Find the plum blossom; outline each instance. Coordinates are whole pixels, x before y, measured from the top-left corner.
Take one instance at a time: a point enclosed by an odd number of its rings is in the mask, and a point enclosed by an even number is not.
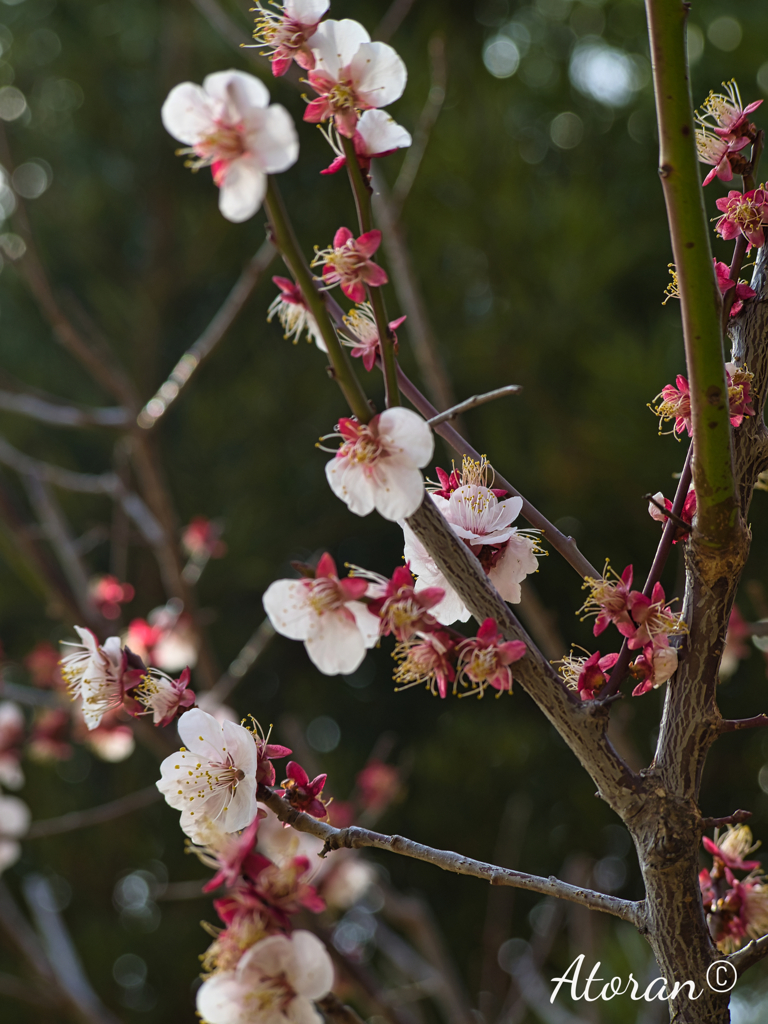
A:
[[[361,599],[366,593],[369,584],[363,579],[351,577],[339,579],[333,558],[327,553],[319,560],[314,579],[280,580],[273,582],[264,594],[263,606],[275,630],[288,638],[304,641],[309,658],[325,675],[349,674],[359,667],[367,650],[375,646],[379,637],[379,619],[371,614]]]
[[[82,743],[96,756],[103,761],[111,763],[118,763],[127,759],[133,752],[135,748],[135,741],[133,731],[130,727],[123,724],[118,716],[119,709],[105,712],[97,728],[82,730],[78,722],[75,727],[75,738]]]
[[[452,529],[475,554],[502,598],[512,603],[519,603],[521,599],[520,582],[538,569],[536,540],[512,526],[522,507],[522,498],[516,497],[499,500],[506,493],[487,486],[490,467],[484,458],[478,462],[465,456],[462,468],[461,485],[448,490],[449,497],[442,497],[444,491],[433,490],[432,499]],[[470,613],[407,524],[401,523],[405,537],[405,559],[418,579],[416,591],[429,587],[440,587],[445,590],[445,598],[432,611],[436,619],[444,625],[469,619]]]
[[[190,155],[189,165],[194,170],[210,165],[215,183],[220,188],[219,209],[225,218],[236,223],[245,221],[257,212],[265,195],[268,175],[285,171],[295,163],[298,156],[298,137],[290,115],[280,104],[269,105],[269,94],[263,83],[253,76],[240,71],[230,70],[207,75],[202,86],[186,81],[174,87],[163,104],[161,115],[165,129],[186,147],[179,152]]]
[[[0,795],[0,874],[18,860],[21,854],[21,847],[18,840],[24,836],[28,830],[31,819],[31,813],[29,807],[18,797]]]
[[[714,866],[712,874],[716,876],[722,873],[725,866],[732,871],[751,871],[760,867],[760,861],[752,860],[748,861],[744,858],[762,846],[760,842],[753,843],[753,838],[751,830],[747,825],[742,824],[735,826],[729,825],[725,834],[718,836],[715,832],[715,841],[711,840],[707,837],[702,837],[702,843],[706,851],[720,862]]]
[[[111,620],[119,618],[121,613],[120,604],[132,601],[135,593],[133,586],[127,583],[121,583],[115,576],[109,575],[95,577],[89,581],[88,592],[89,597],[100,613],[105,618]]]
[[[395,521],[411,516],[423,501],[424,485],[420,470],[431,460],[434,449],[433,433],[425,420],[413,411],[395,406],[375,416],[366,425],[353,418],[341,418],[338,423],[338,433],[328,437],[341,437],[343,442],[333,458],[326,465],[326,476],[333,492],[344,501],[353,513],[363,516],[376,509],[386,520]]]
[[[181,828],[193,841],[210,819],[217,822],[225,832],[234,832],[249,826],[257,814],[256,791],[257,749],[252,734],[242,726],[226,721],[221,725],[210,715],[199,709],[191,709],[179,719],[178,732],[184,746],[161,763],[161,778],[156,785],[170,805],[181,812]]]
[[[568,688],[576,691],[582,700],[591,700],[596,698],[608,679],[608,674],[613,668],[618,658],[618,653],[613,653],[602,656],[598,651],[587,657],[582,657],[569,654],[560,661],[560,672]]]
[[[742,367],[730,362],[725,365],[729,402],[730,422],[733,427],[740,426],[745,416],[755,416],[755,411],[752,405],[751,386],[754,376],[746,367]]]
[[[679,518],[689,525],[689,529],[685,530],[681,525],[676,526],[673,540],[674,544],[688,539],[693,518],[696,514],[697,504],[695,489],[691,485],[680,512]],[[657,506],[662,505],[667,511],[671,511],[674,503],[669,499],[665,498],[662,492],[658,492],[652,496],[655,502],[649,502],[648,511],[651,518],[663,524],[667,523],[669,517]]]
[[[254,9],[257,13],[253,35],[256,48],[268,48],[265,54],[271,62],[273,76],[285,75],[293,61],[307,71],[315,67],[315,59],[307,41],[316,31],[320,21],[330,5],[330,0],[285,0],[282,8],[278,7],[276,11],[266,10],[258,2]]]
[[[149,669],[132,692],[132,696],[144,710],[141,714],[152,714],[154,726],[164,727],[170,724],[182,710],[191,707],[195,702],[195,692],[188,687],[190,680],[190,671],[187,666],[177,680],[156,669]]]
[[[25,720],[21,709],[16,703],[9,701],[2,701],[0,705],[0,783],[10,789],[20,789],[24,783],[24,777],[20,764],[24,735]]]
[[[217,559],[222,557],[226,554],[227,548],[226,543],[221,540],[221,524],[202,516],[195,516],[184,529],[181,539],[181,545],[188,557],[196,559],[211,558]]]
[[[340,339],[345,346],[350,347],[352,358],[362,358],[363,366],[369,373],[372,369],[380,352],[379,336],[372,308],[368,302],[358,304],[349,314],[344,316],[343,320],[349,332],[349,336],[340,332]],[[407,317],[403,316],[388,323],[388,327],[393,336],[394,351],[398,351],[398,341],[394,333]]]
[[[399,149],[410,147],[412,140],[410,133],[396,122],[383,110],[373,109],[364,111],[359,120],[352,139],[358,164],[365,173],[369,172],[372,159],[388,155]],[[346,165],[346,155],[338,141],[334,141],[329,131],[325,136],[336,154],[331,164],[319,173],[326,175],[337,173]]]
[[[724,240],[736,239],[741,233],[747,240],[747,253],[754,246],[760,248],[765,242],[764,228],[768,220],[768,191],[762,187],[743,193],[731,189],[727,197],[716,199],[716,205],[723,215],[717,221],[715,229]]]
[[[629,613],[631,589],[633,574],[633,566],[627,566],[620,577],[612,570],[607,561],[602,577],[595,579],[590,577],[586,578],[582,588],[589,591],[588,597],[579,611],[584,613],[584,619],[596,614],[596,620],[593,629],[593,636],[599,636],[612,621],[624,636],[631,633],[634,627]]]
[[[407,641],[396,646],[392,656],[399,662],[393,676],[397,691],[416,685],[423,684],[429,689],[433,696],[438,695],[442,698],[446,698],[448,683],[454,683],[456,679],[456,640],[446,631],[437,630],[426,633],[418,633]]]
[[[632,696],[641,696],[653,688],[657,688],[667,682],[677,669],[678,663],[678,654],[676,648],[662,644],[647,643],[643,648],[642,652],[628,668],[629,674],[639,680],[638,685],[632,690]]]
[[[633,626],[623,628],[619,626],[619,630],[627,639],[628,647],[633,650],[643,648],[648,644],[665,647],[668,635],[680,635],[687,632],[687,627],[681,616],[673,613],[666,603],[664,589],[659,581],[654,586],[650,597],[634,590],[630,595],[628,603]]]
[[[127,653],[122,649],[119,637],[109,637],[102,647],[91,630],[75,626],[82,643],[62,642],[65,646],[76,648],[73,652],[63,657],[60,662],[62,675],[66,681],[71,698],[81,700],[83,716],[89,730],[96,729],[105,713],[122,706],[125,690],[138,682],[134,668],[129,669]]]
[[[400,770],[394,765],[389,764],[377,758],[372,758],[356,776],[356,789],[360,803],[364,810],[380,814],[395,800],[401,790],[402,782]]]
[[[416,632],[428,631],[438,624],[428,610],[443,599],[444,591],[440,588],[425,588],[417,593],[414,588],[415,580],[408,566],[402,566],[395,569],[390,580],[376,574],[354,567],[355,574],[371,580],[372,585],[368,593],[368,608],[371,613],[380,616],[380,636],[394,635],[398,641],[405,642]]]
[[[324,20],[309,41],[315,60],[315,68],[308,73],[309,83],[318,96],[309,103],[304,115],[304,121],[318,123],[333,119],[339,133],[353,139],[360,111],[388,106],[403,94],[407,78],[407,71],[404,63],[393,48],[383,42],[371,42],[368,32],[356,21],[345,19],[340,21]]]
[[[477,694],[481,698],[487,687],[492,687],[498,691],[497,697],[506,691],[511,693],[513,680],[510,665],[523,657],[527,650],[525,643],[517,640],[505,641],[494,618],[486,618],[479,628],[476,637],[463,640],[458,646],[458,679],[464,686],[473,686],[464,696]]]
[[[360,303],[365,299],[365,286],[378,287],[388,283],[388,276],[382,267],[373,262],[371,258],[378,249],[381,242],[381,232],[375,228],[355,238],[349,228],[341,227],[335,233],[332,246],[324,250],[318,250],[310,266],[323,266],[322,277],[326,289],[339,284],[343,293],[351,302]]]
[[[130,622],[128,630],[123,638],[124,645],[147,663],[171,673],[180,671],[186,667],[194,667],[197,661],[198,647],[191,617],[183,611],[182,602],[172,598],[167,604],[153,609],[147,619],[135,619]]]
[[[30,758],[39,762],[47,762],[63,760],[67,760],[72,757],[73,748],[69,742],[70,730],[70,715],[64,708],[47,708],[40,711],[34,721],[27,751]]]
[[[54,645],[47,641],[40,641],[24,659],[24,664],[30,674],[33,685],[41,688],[62,689],[66,686],[60,672],[60,654]]]
[[[655,397],[653,401],[659,404],[649,406],[660,419],[660,431],[665,421],[674,420],[673,434],[680,435],[685,430],[688,436],[692,436],[692,416],[689,384],[685,376],[679,375],[676,378],[676,387],[672,385],[665,385],[660,394]],[[732,427],[739,427],[745,416],[755,415],[751,403],[750,386],[754,375],[744,367],[740,367],[733,363],[727,363],[725,367],[726,381],[728,389],[730,420]]]
[[[726,94],[710,92],[702,107],[703,113],[697,112],[696,117],[700,124],[713,128],[714,132],[723,137],[739,134],[745,134],[751,138],[754,137],[754,127],[747,124],[749,114],[755,111],[763,103],[761,99],[744,106],[741,99],[737,83],[733,78],[730,82],[722,82]]]
[[[744,301],[753,298],[756,293],[747,283],[742,281],[735,283],[730,277],[730,268],[724,263],[713,259],[719,291],[724,295],[735,286],[734,300],[729,311],[729,316],[735,316],[741,311]]]
[[[283,329],[285,340],[291,339],[296,345],[304,333],[308,342],[313,342],[320,351],[327,352],[327,348],[314,315],[306,304],[299,286],[289,279],[275,275],[272,279],[281,292],[271,303],[268,310],[267,323],[276,315]]]
[[[321,820],[325,820],[328,815],[326,806],[322,799],[322,793],[328,774],[320,774],[311,781],[306,771],[296,762],[290,761],[286,767],[287,777],[282,783],[283,789],[282,793],[295,808]]]
[[[712,170],[707,174],[702,184],[706,186],[717,177],[721,180],[727,182],[732,180],[734,171],[733,165],[739,158],[735,156],[750,143],[750,139],[745,136],[734,138],[729,136],[724,138],[705,128],[697,128],[695,134],[699,161],[712,166]],[[737,165],[737,170],[740,174],[742,160]]]
[[[261,816],[266,813],[260,810],[257,815],[248,827],[239,833],[226,833],[215,821],[208,821],[198,830],[195,844],[190,849],[206,866],[216,869],[216,873],[203,887],[204,892],[211,892],[222,886],[234,887],[241,875],[256,877],[262,869],[271,862],[265,857],[254,853]]]
[[[205,980],[197,995],[197,1010],[205,1024],[250,1024],[258,1020],[271,1024],[321,1024],[322,1019],[312,1002],[326,996],[333,985],[334,975],[332,963],[323,943],[312,933],[297,929],[290,935],[272,935],[256,943],[242,956],[234,970],[222,971]]]

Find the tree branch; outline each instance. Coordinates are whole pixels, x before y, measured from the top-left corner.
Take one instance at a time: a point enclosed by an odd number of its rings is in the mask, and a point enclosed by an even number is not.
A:
[[[740,976],[747,970],[768,956],[768,934],[759,939],[751,941],[745,946],[734,953],[727,957],[728,962],[732,964],[739,976]]]
[[[137,417],[137,424],[144,429],[151,429],[160,420],[203,361],[222,339],[246,304],[254,290],[278,252],[270,241],[266,240],[244,269],[224,302],[203,332],[178,361],[165,382],[145,405]]]
[[[724,733],[749,729],[754,728],[760,728],[768,726],[768,715],[764,714],[759,714],[750,718],[734,720],[723,720],[719,726],[719,732]]]
[[[299,831],[314,835],[324,840],[325,846],[322,854],[342,848],[373,848],[385,850],[430,863],[448,872],[480,878],[494,885],[507,885],[558,897],[611,914],[636,925],[640,924],[644,917],[643,903],[624,900],[563,882],[552,876],[544,878],[474,860],[450,851],[438,850],[395,835],[386,835],[356,827],[338,829],[295,809],[269,787],[259,785],[258,796],[279,818]]]
[[[434,428],[441,423],[451,420],[465,412],[499,398],[520,393],[522,389],[520,385],[508,385],[489,392],[473,396],[440,413],[428,420],[429,425]]]
[[[0,390],[0,410],[17,413],[39,421],[59,426],[76,427],[104,426],[109,427],[126,427],[130,421],[130,413],[122,407],[108,408],[83,408],[47,401],[34,395]]]
[[[738,524],[729,416],[729,401],[725,378],[721,318],[721,299],[714,276],[708,224],[699,177],[692,102],[687,72],[685,33],[688,5],[680,0],[646,0],[660,141],[660,167],[676,269],[678,276],[686,358],[690,388],[693,440],[695,451],[694,479],[698,502],[694,544],[698,536],[706,549],[724,549],[730,541]]]
[[[99,806],[72,812],[52,818],[32,822],[25,836],[25,840],[44,838],[76,830],[116,819],[159,801],[162,796],[154,785]]]

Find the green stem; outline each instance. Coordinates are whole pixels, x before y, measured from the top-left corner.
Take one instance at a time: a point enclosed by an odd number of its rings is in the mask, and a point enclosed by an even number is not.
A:
[[[379,288],[368,287],[367,291],[377,328],[381,348],[384,371],[385,391],[385,401],[387,408],[400,405],[400,398],[397,380],[397,368],[394,345],[394,337],[390,331],[383,297]],[[355,199],[360,230],[364,234],[372,230],[371,190],[362,173],[352,140],[341,136],[350,182]]]
[[[694,479],[698,505],[697,538],[708,547],[719,550],[730,542],[737,520],[728,399],[724,369],[720,295],[714,277],[708,225],[700,182],[694,130],[693,107],[687,72],[685,32],[688,5],[682,0],[646,0],[660,141],[660,168],[675,262],[678,275],[685,348],[690,390],[694,452]]]
[[[318,291],[312,274],[304,259],[289,217],[274,179],[270,175],[265,200],[265,207],[270,223],[275,244],[282,254],[302,292],[303,297],[314,317],[327,348],[334,376],[344,395],[352,412],[360,422],[366,423],[372,418],[372,412],[364,391],[350,364],[347,354],[340,342],[327,312],[324,296]]]

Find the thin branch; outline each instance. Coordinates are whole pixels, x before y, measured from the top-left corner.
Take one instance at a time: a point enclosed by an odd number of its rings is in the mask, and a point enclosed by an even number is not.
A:
[[[39,689],[10,682],[6,680],[4,675],[0,672],[0,697],[32,707],[53,707],[57,708],[70,706],[70,700],[63,694],[56,691]]]
[[[44,942],[54,973],[60,985],[77,1008],[83,1019],[91,1024],[119,1024],[118,1019],[101,1002],[85,974],[79,956],[60,913],[56,910],[50,883],[42,874],[27,874],[23,881],[24,893]]]
[[[393,1],[374,31],[372,37],[375,40],[387,42],[400,26],[408,14],[415,0],[393,0]]]
[[[726,958],[731,965],[736,969],[737,975],[742,975],[745,971],[765,958],[768,954],[768,934],[757,940],[753,940],[742,948]]]
[[[392,190],[392,202],[394,219],[399,220],[404,206],[415,180],[425,153],[432,129],[438,118],[445,101],[447,74],[444,37],[437,33],[430,38],[428,46],[431,74],[430,90],[416,126],[412,145],[408,148],[399,173]]]
[[[688,5],[667,0],[646,0],[660,143],[660,170],[666,204],[674,259],[678,277],[686,360],[690,389],[693,441],[696,452],[694,475],[697,497],[697,526],[693,536],[694,546],[700,537],[706,551],[723,550],[741,528],[737,513],[729,407],[724,368],[720,294],[713,276],[710,232],[700,182],[693,109],[687,66],[685,31]]]
[[[671,511],[663,510],[667,518],[657,550],[643,589],[643,594],[650,598],[655,585],[659,580],[672,548],[678,527],[674,520],[680,516],[690,487],[692,474],[693,444],[689,447],[673,501]],[[622,643],[618,657],[608,681],[600,693],[599,702],[604,703],[611,699],[617,692],[626,674],[632,655],[626,639]],[[690,524],[684,524],[687,530]]]
[[[647,501],[663,514],[665,518],[670,520],[683,530],[689,532],[692,525],[684,520],[672,510],[667,508],[658,501],[655,498],[651,493],[643,495],[643,500]]]
[[[42,422],[67,427],[88,427],[92,426],[125,427],[130,423],[130,413],[122,407],[108,408],[80,408],[70,405],[58,404],[41,399],[34,395],[4,391],[0,391],[0,410],[17,413]]]
[[[275,635],[275,631],[268,618],[265,618],[246,643],[224,673],[206,696],[206,704],[220,705],[226,701],[235,687],[252,667]]]
[[[750,718],[734,720],[723,720],[719,726],[719,732],[724,733],[749,729],[754,728],[760,728],[768,726],[768,715],[764,714],[759,714]]]
[[[160,420],[203,361],[207,358],[232,325],[244,307],[277,253],[273,244],[267,239],[244,269],[224,302],[203,332],[178,361],[165,382],[146,404],[137,417],[137,424],[144,429],[151,429]]]
[[[152,785],[105,804],[80,811],[76,811],[52,818],[32,822],[24,840],[44,838],[76,830],[116,819],[159,801],[162,797],[156,786]]]
[[[521,392],[523,387],[517,385],[508,385],[489,392],[473,396],[442,412],[428,420],[429,426],[434,427],[441,423],[451,420],[469,410],[487,403],[496,399]]]
[[[704,830],[708,830],[717,828],[721,828],[726,825],[738,824],[742,824],[749,820],[753,817],[753,812],[744,810],[738,810],[729,815],[721,817],[705,817],[701,819],[701,825]]]
[[[643,903],[629,901],[565,883],[552,876],[544,878],[474,860],[450,851],[438,850],[395,835],[386,835],[356,827],[338,829],[294,809],[289,803],[268,787],[259,785],[258,796],[280,819],[300,831],[315,835],[325,841],[324,853],[343,848],[377,848],[430,863],[449,872],[480,878],[494,885],[507,885],[562,898],[614,915],[638,926],[644,919]]]

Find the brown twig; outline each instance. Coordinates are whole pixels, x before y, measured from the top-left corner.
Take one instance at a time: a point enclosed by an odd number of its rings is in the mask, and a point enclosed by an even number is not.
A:
[[[664,515],[665,519],[671,519],[679,528],[683,529],[686,533],[690,532],[691,524],[687,522],[677,515],[670,509],[668,509],[658,501],[655,498],[651,493],[643,495],[643,500],[647,501],[651,504]]]
[[[440,413],[428,420],[429,426],[434,427],[442,423],[454,419],[465,412],[499,398],[520,393],[522,389],[520,385],[508,385],[489,392],[473,396]]]
[[[270,241],[266,240],[244,269],[222,305],[203,332],[178,361],[165,382],[144,406],[137,418],[138,427],[148,430],[155,426],[177,398],[194,373],[222,339],[243,309],[263,275],[278,252]]]
[[[24,839],[38,839],[73,831],[116,819],[159,801],[162,797],[155,785],[153,785],[99,806],[72,812],[52,818],[32,822]]]
[[[757,940],[753,940],[741,949],[727,957],[728,962],[736,969],[737,975],[741,975],[748,969],[764,959],[768,954],[768,934]]]
[[[750,718],[734,720],[723,720],[719,726],[719,732],[724,733],[749,729],[754,728],[760,728],[768,726],[768,715],[764,714],[759,714]]]
[[[531,875],[478,861],[453,852],[434,849],[396,835],[389,836],[357,827],[338,829],[293,808],[289,803],[268,787],[259,785],[258,797],[273,810],[281,821],[286,822],[299,831],[310,833],[325,841],[324,853],[343,848],[378,848],[430,863],[444,870],[483,879],[493,885],[508,885],[562,898],[608,913],[636,924],[642,921],[644,914],[642,903],[628,901],[580,887],[572,886],[551,876],[547,878]]]
[[[726,825],[742,824],[749,820],[753,817],[753,812],[744,810],[737,810],[731,814],[723,817],[703,817],[701,820],[701,825],[704,830],[708,830],[722,827]]]
[[[17,413],[45,423],[67,427],[80,427],[101,426],[118,428],[127,426],[130,421],[130,413],[122,407],[106,408],[84,408],[48,401],[31,394],[18,393],[2,390],[0,394],[0,410]]]

